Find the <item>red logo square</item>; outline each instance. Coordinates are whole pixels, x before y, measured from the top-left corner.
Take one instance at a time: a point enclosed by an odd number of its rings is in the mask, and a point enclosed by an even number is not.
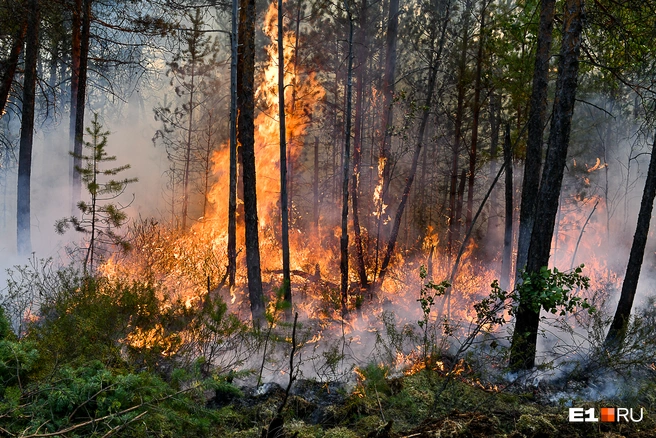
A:
[[[615,422],[615,408],[601,408],[601,422]]]

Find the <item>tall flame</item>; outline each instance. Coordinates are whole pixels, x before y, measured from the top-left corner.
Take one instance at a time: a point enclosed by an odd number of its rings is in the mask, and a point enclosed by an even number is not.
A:
[[[261,82],[256,92],[256,97],[260,111],[255,120],[255,145],[258,213],[261,231],[267,235],[276,224],[272,221],[279,216],[280,180],[279,160],[280,156],[279,141],[277,23],[277,9],[272,2],[265,16],[264,33],[271,39],[271,43],[265,49],[268,56],[260,74]],[[286,136],[288,143],[288,158],[293,166],[303,150],[305,133],[310,124],[312,115],[325,93],[314,72],[305,72],[296,60],[299,38],[291,31],[284,32],[285,62]],[[228,162],[228,148],[224,147],[213,155],[214,171],[218,179],[207,196],[214,206],[212,214],[200,225],[221,232],[227,228],[227,196],[229,185]]]

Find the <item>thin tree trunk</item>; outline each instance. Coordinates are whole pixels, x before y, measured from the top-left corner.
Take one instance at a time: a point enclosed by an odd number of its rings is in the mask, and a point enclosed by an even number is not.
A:
[[[81,36],[82,18],[82,0],[75,0],[72,11],[71,60],[71,77],[70,100],[69,136],[72,158],[70,163],[71,193],[71,215],[77,215],[77,205],[80,199],[81,193],[81,179],[77,170],[81,165],[81,158],[78,157],[81,152],[81,145],[78,151],[76,148],[76,125],[79,85],[80,81]]]
[[[291,320],[292,307],[289,243],[289,218],[287,184],[287,147],[286,143],[285,92],[285,85],[284,76],[285,72],[284,57],[283,6],[282,0],[278,0],[278,16],[277,20],[278,28],[278,71],[279,125],[280,157],[281,211],[281,218],[282,222],[281,226],[283,282],[282,288],[285,305],[285,315],[287,320]]]
[[[460,233],[462,222],[462,215],[464,199],[464,192],[467,179],[467,170],[463,168],[460,175],[458,187],[457,191],[457,195],[455,211],[454,224],[453,229],[454,243],[457,244],[460,238]]]
[[[466,225],[465,229],[469,229],[472,221],[473,209],[473,197],[477,159],[478,125],[479,127],[480,105],[481,83],[482,70],[485,24],[487,0],[482,0],[480,16],[481,16],[475,75],[475,86],[473,108],[471,147],[469,157],[468,194],[467,198]]]
[[[213,148],[212,140],[213,130],[213,109],[208,109],[208,116],[207,139],[203,159],[203,210],[202,217],[207,218],[207,209],[209,202],[208,197],[210,181],[211,167],[210,161]]]
[[[620,297],[614,317],[605,340],[605,346],[610,349],[618,349],[624,341],[637,288],[645,251],[656,193],[656,139],[651,154],[647,177],[643,193],[635,232]]]
[[[395,82],[397,55],[398,22],[399,10],[399,0],[389,0],[389,11],[386,34],[386,50],[382,88],[383,98],[382,118],[380,128],[382,132],[378,162],[378,184],[375,190],[375,208],[377,219],[375,261],[374,277],[378,270],[379,254],[382,238],[382,231],[385,209],[388,204],[388,193],[390,177],[391,143],[393,120],[393,101]]]
[[[546,120],[549,62],[551,49],[555,6],[555,0],[542,0],[536,57],[535,61],[528,124],[528,133],[522,191],[520,212],[516,270],[516,281],[526,265],[532,230],[536,215],[542,156],[543,132]]]
[[[26,20],[21,25],[13,42],[12,49],[8,58],[7,61],[3,62],[2,77],[0,80],[0,118],[2,118],[5,112],[5,106],[8,101],[14,78],[18,64],[19,58],[23,48],[28,25],[28,21]]]
[[[569,142],[571,123],[577,88],[583,12],[583,0],[566,0],[563,22],[563,33],[553,113],[550,130],[547,153],[539,188],[535,222],[532,230],[526,269],[530,273],[539,273],[542,268],[548,265],[556,215],[557,213]],[[535,363],[537,336],[539,325],[539,312],[534,312],[531,301],[520,300],[511,347],[510,366],[514,369],[531,369]]]
[[[228,242],[227,246],[228,264],[228,279],[230,288],[235,287],[236,273],[236,237],[237,185],[237,72],[238,50],[238,0],[232,0],[231,23],[231,60],[230,83],[230,102],[229,155],[229,193],[228,216]]]
[[[490,146],[490,156],[491,160],[490,169],[490,174],[495,175],[497,171],[498,147],[499,132],[501,127],[500,116],[501,106],[500,97],[495,93],[490,96],[490,109],[489,120],[491,133]],[[490,247],[496,253],[498,246],[499,238],[499,225],[498,198],[496,190],[490,195],[490,205],[488,219],[488,224],[486,236],[486,246]]]
[[[93,165],[92,188],[90,191],[91,197],[91,215],[90,232],[89,245],[84,263],[84,269],[85,273],[93,273],[94,257],[96,238],[96,219],[98,195],[97,184],[97,168],[98,162],[97,137],[94,137],[93,142]]]
[[[353,221],[357,267],[357,270],[360,281],[360,287],[365,290],[369,285],[365,266],[363,246],[358,207],[361,170],[362,133],[363,113],[364,77],[367,56],[365,42],[367,22],[367,0],[362,0],[360,15],[360,19],[358,41],[358,59],[359,63],[356,69],[356,78],[357,82],[356,93],[353,162],[353,171],[351,188],[352,190],[352,199]]]
[[[382,209],[382,204],[386,204],[390,181],[391,137],[391,132],[393,117],[392,105],[394,96],[397,55],[398,24],[399,10],[399,0],[390,0],[389,5],[389,13],[386,34],[386,48],[385,67],[383,81],[383,111],[381,128],[382,132],[382,139],[380,151],[380,156],[379,169],[382,188],[379,205],[378,209]]]
[[[458,173],[460,149],[464,112],[466,60],[469,39],[468,33],[469,29],[469,20],[471,8],[471,1],[467,1],[464,18],[458,71],[457,94],[457,104],[455,121],[454,126],[454,140],[453,153],[451,167],[451,177],[449,195],[449,224],[447,246],[447,255],[451,258],[454,245],[459,237],[459,216],[456,211],[457,209],[456,202],[458,191]]]
[[[345,319],[348,314],[348,296],[349,274],[348,251],[348,213],[349,181],[351,126],[352,77],[353,63],[353,22],[350,11],[348,9],[349,27],[348,54],[347,81],[346,106],[346,112],[345,116],[346,120],[344,156],[343,161],[342,207],[341,224],[342,233],[340,240],[340,249],[341,257],[340,261],[341,283],[341,295],[342,315]]]
[[[183,173],[183,192],[182,215],[182,230],[186,229],[188,213],[189,199],[189,179],[191,171],[191,161],[192,139],[192,135],[194,127],[194,108],[196,69],[196,55],[197,53],[195,45],[196,41],[194,34],[194,50],[191,50],[192,55],[191,64],[191,71],[190,73],[191,79],[189,91],[189,102],[187,134],[185,149],[185,157]]]
[[[256,13],[254,0],[240,0],[239,42],[237,82],[238,127],[237,136],[238,142],[241,146],[243,175],[246,255],[249,297],[254,326],[260,326],[264,321],[264,304],[261,275],[259,245],[256,185],[256,172],[254,144],[254,103],[255,39],[255,27]]]
[[[509,290],[510,286],[511,265],[513,233],[513,178],[512,149],[510,135],[510,124],[506,124],[505,131],[503,153],[504,153],[505,173],[505,219],[504,242],[503,249],[502,266],[500,278],[500,287],[504,290]]]
[[[319,219],[319,138],[315,136],[314,153],[314,162],[313,193],[313,222],[315,231],[318,231]]]
[[[28,25],[26,34],[25,65],[22,106],[20,147],[19,152],[17,196],[17,251],[19,255],[24,256],[32,253],[31,240],[31,225],[30,218],[31,214],[30,193],[32,153],[34,126],[35,97],[39,38],[39,15],[38,0],[29,0],[29,8]]]
[[[82,7],[82,22],[80,46],[80,54],[78,76],[78,83],[76,99],[75,124],[74,159],[77,163],[74,169],[77,169],[81,164],[82,149],[83,145],[84,123],[88,68],[88,61],[90,38],[91,8],[92,0],[84,0]],[[74,205],[77,206],[81,196],[81,176],[79,172],[75,170],[73,174],[73,187]]]

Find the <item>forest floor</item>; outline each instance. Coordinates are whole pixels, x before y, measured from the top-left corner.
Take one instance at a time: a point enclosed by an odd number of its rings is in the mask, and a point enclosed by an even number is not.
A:
[[[656,413],[650,409],[656,393],[652,386],[631,399],[589,402],[565,397],[553,388],[511,389],[486,388],[478,382],[462,376],[448,377],[424,370],[411,375],[388,378],[384,369],[371,366],[359,371],[360,379],[350,388],[334,383],[330,384],[301,379],[294,383],[282,414],[284,437],[353,438],[493,437],[523,438],[590,437],[618,438],[623,437],[656,437]],[[246,438],[265,437],[285,397],[285,390],[277,384],[266,384],[259,387],[243,387],[238,391],[215,391],[208,405],[231,417],[231,426],[223,431],[230,436]],[[640,422],[569,422],[569,407],[594,408],[594,416],[599,418],[601,408],[632,406],[634,418],[639,419],[642,407],[644,415]],[[560,398],[553,402],[556,393]]]

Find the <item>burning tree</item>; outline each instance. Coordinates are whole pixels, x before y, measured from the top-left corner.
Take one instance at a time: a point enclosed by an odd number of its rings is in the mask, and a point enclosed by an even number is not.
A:
[[[89,155],[82,155],[78,157],[84,166],[76,168],[87,191],[90,196],[90,202],[79,201],[77,206],[81,213],[81,217],[72,216],[58,220],[55,225],[56,230],[60,235],[72,226],[75,230],[88,236],[87,248],[79,248],[84,250],[84,271],[93,271],[94,265],[94,258],[100,248],[110,244],[115,244],[127,249],[129,245],[115,230],[121,227],[127,220],[127,216],[124,210],[126,207],[117,202],[113,202],[124,192],[128,184],[136,182],[137,178],[129,178],[118,180],[113,179],[103,182],[98,179],[99,175],[108,176],[114,176],[130,168],[130,164],[107,169],[101,169],[101,164],[117,160],[115,156],[109,156],[106,151],[108,132],[104,130],[95,113],[91,128],[87,128],[87,132],[91,137],[91,141],[84,144],[90,151]]]

